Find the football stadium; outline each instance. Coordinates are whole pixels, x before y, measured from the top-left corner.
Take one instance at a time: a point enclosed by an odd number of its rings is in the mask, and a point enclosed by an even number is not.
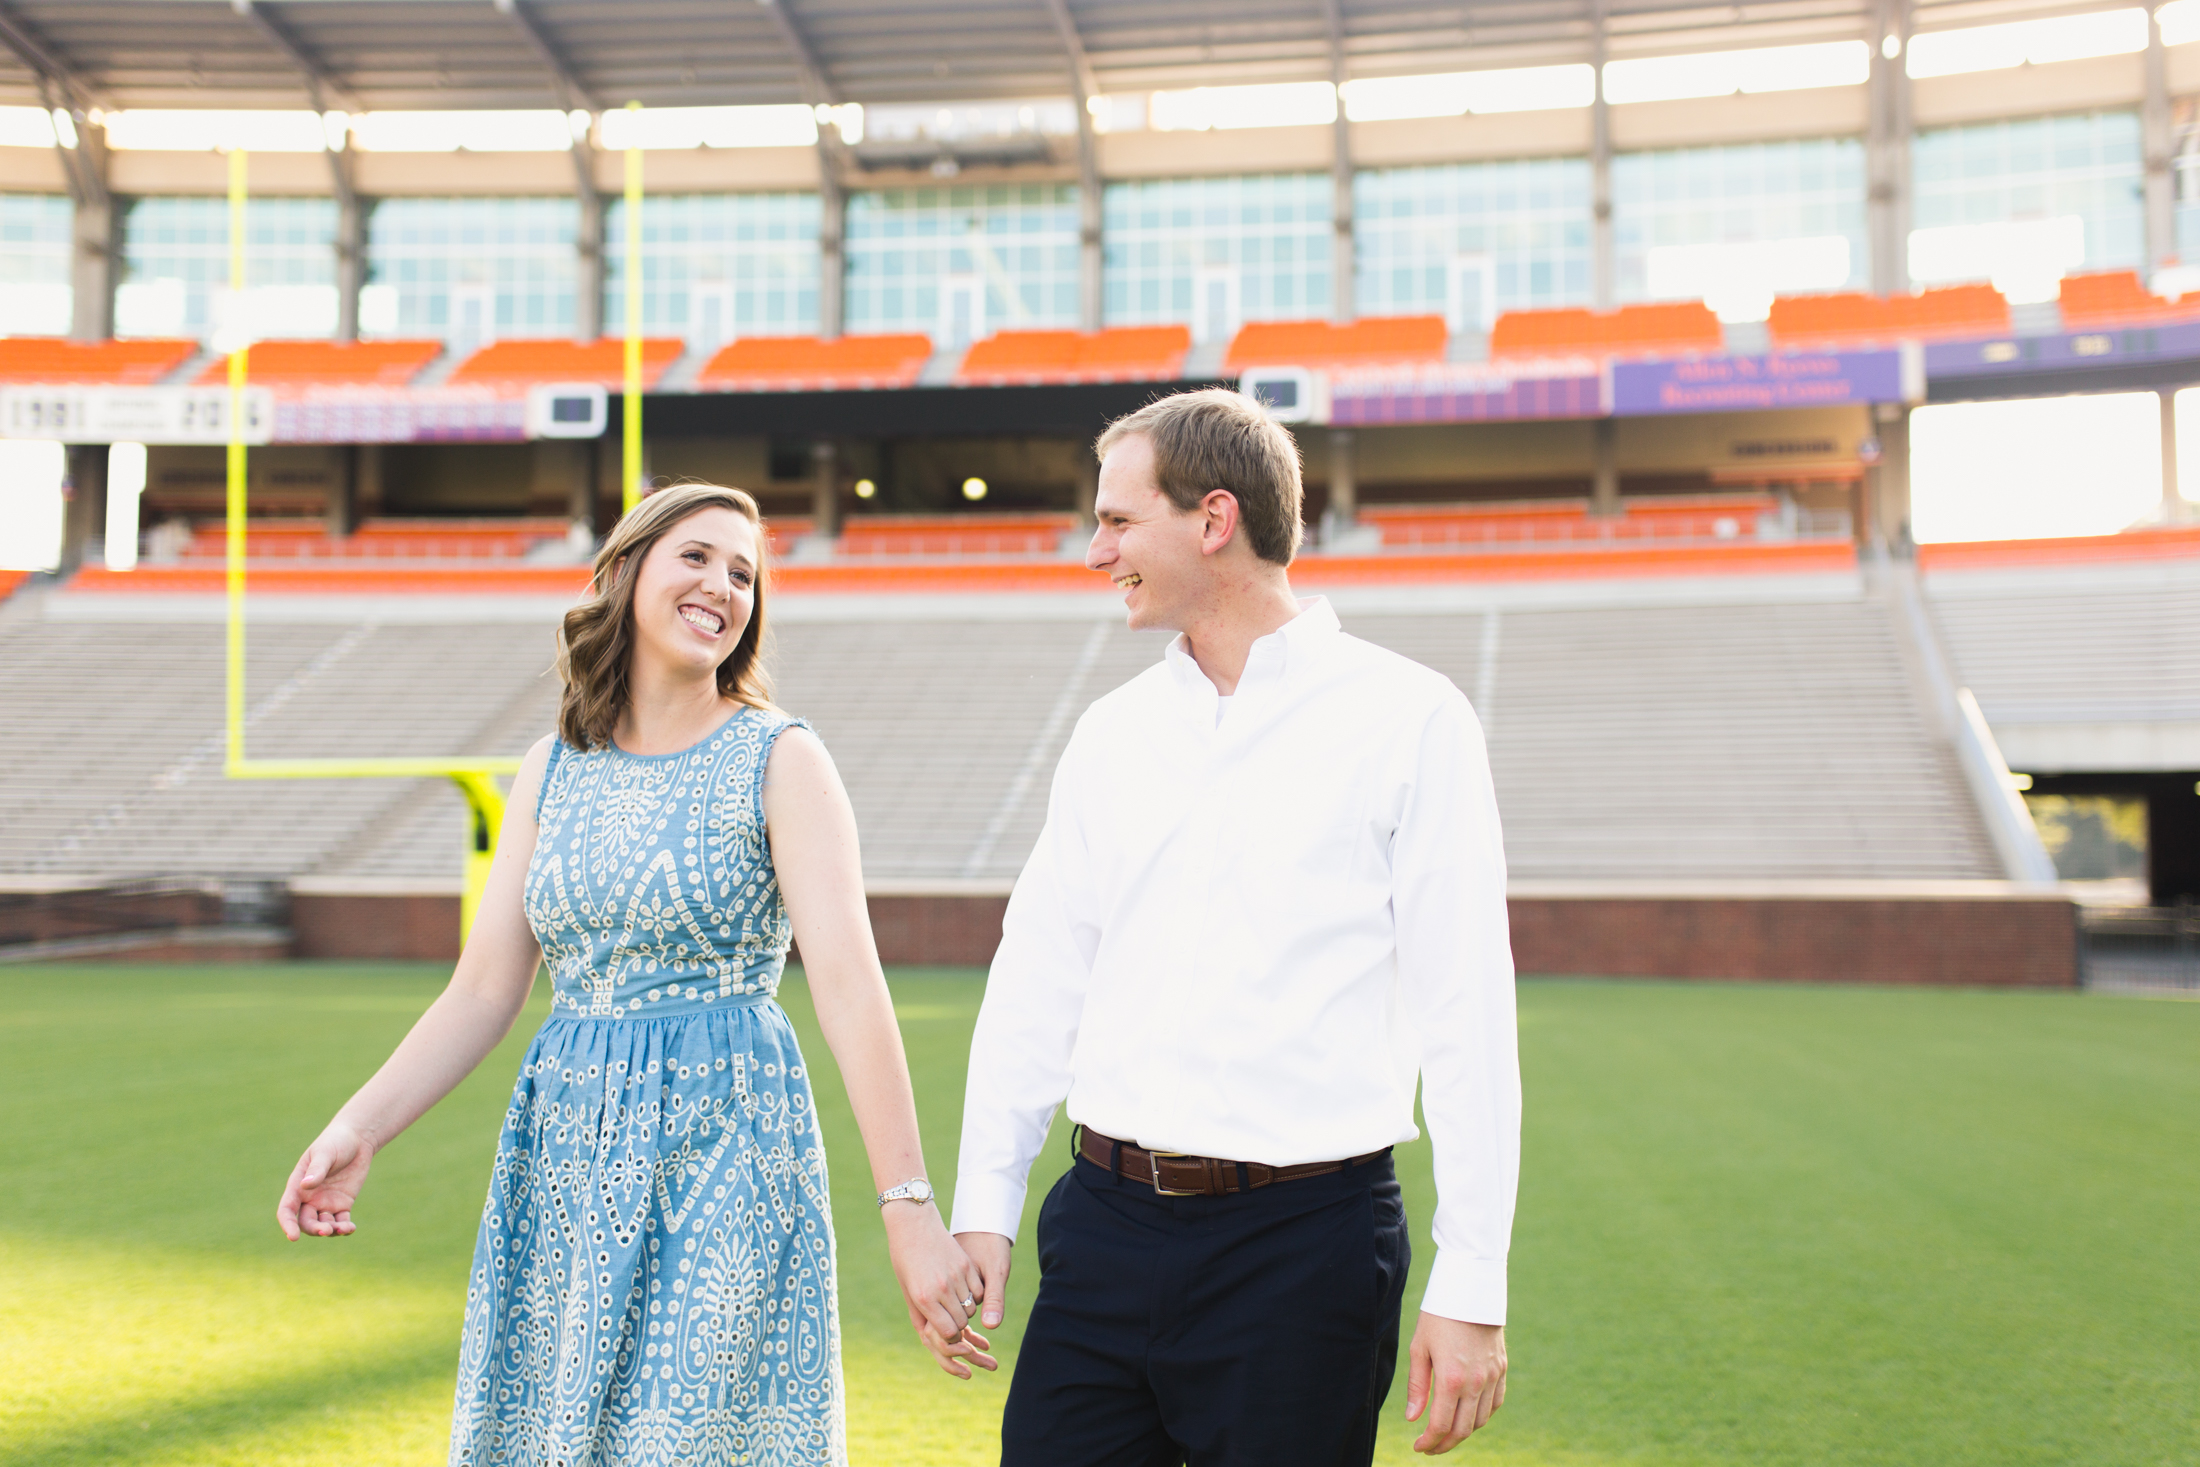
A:
[[[515,1064],[549,1005],[541,984],[506,1044],[387,1154],[348,1243],[284,1245],[270,1211],[291,1160],[444,986],[481,892],[512,773],[558,718],[554,633],[611,527],[655,490],[692,480],[743,487],[766,515],[772,697],[829,748],[857,813],[865,894],[911,1066],[932,1178],[950,1195],[971,1035],[1012,887],[1039,837],[1055,767],[1083,710],[1164,656],[1086,559],[1105,426],[1167,393],[1226,386],[1286,426],[1304,461],[1306,539],[1289,577],[1356,635],[1449,677],[1482,723],[1503,824],[1525,1100],[1507,1407],[1458,1453],[1522,1465],[2200,1461],[2200,1291],[2189,1244],[2200,1175],[2200,441],[2200,0],[1450,0],[0,0],[0,1171],[0,1461],[19,1464],[431,1463],[447,1453],[468,1257]],[[990,1464],[1036,1262],[1020,1257],[998,1377],[949,1381],[910,1337],[858,1138],[796,958],[781,996],[812,1064],[835,1190],[851,1461]],[[1434,1185],[1426,1139],[1397,1152],[1423,1276]],[[1414,1461],[1400,1370],[1377,1460]],[[1059,1121],[1032,1190],[1072,1163]]]

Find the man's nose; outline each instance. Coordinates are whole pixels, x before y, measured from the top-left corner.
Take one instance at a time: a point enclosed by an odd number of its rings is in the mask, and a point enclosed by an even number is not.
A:
[[[1114,545],[1108,539],[1106,528],[1097,528],[1088,547],[1085,563],[1088,569],[1102,570],[1114,556]]]

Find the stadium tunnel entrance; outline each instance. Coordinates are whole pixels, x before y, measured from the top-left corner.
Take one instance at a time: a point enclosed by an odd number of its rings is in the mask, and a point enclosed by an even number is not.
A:
[[[2200,902],[2200,770],[2146,772],[2066,773],[2033,776],[2026,799],[2065,880],[2094,881],[2129,875],[2144,876],[2151,907],[2170,907]]]

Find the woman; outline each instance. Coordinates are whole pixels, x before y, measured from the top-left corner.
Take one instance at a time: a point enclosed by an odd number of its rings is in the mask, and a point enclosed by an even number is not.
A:
[[[806,1068],[787,1017],[773,1000],[791,935],[799,939],[821,1028],[840,1065],[881,1194],[891,1256],[918,1334],[951,1375],[995,1367],[984,1338],[968,1328],[981,1282],[928,1199],[906,1060],[867,922],[853,814],[830,758],[808,727],[771,707],[761,667],[765,544],[754,499],[737,489],[688,484],[654,494],[620,522],[596,558],[590,595],[563,619],[559,731],[530,750],[514,783],[484,900],[449,987],[296,1164],[277,1212],[287,1236],[344,1236],[373,1155],[466,1076],[509,1030],[544,959],[554,982],[553,1011],[525,1055],[504,1125],[475,1252],[450,1453],[453,1464],[840,1463],[845,1455],[834,1256],[825,1159]]]

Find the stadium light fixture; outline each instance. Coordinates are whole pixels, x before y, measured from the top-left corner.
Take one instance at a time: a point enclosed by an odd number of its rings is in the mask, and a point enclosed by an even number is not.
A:
[[[877,490],[875,482],[868,478],[862,478],[855,481],[853,488],[854,494],[858,499],[869,500],[875,497]]]
[[[1910,38],[1906,74],[1915,79],[2141,52],[2147,47],[2149,18],[2145,9],[2133,8],[1928,33]]]
[[[807,147],[816,145],[821,117],[812,108],[799,104],[775,105],[653,108],[637,113],[615,110],[604,115],[601,129],[602,145],[609,151],[622,151],[630,147],[653,150],[679,150],[700,148]]]
[[[2154,11],[2155,24],[2159,27],[2164,45],[2178,45],[2200,40],[2200,0],[2171,0]]]
[[[974,476],[965,479],[961,486],[962,495],[966,500],[974,502],[982,501],[988,493],[988,485],[984,479]]]
[[[377,111],[360,114],[352,121],[355,146],[365,152],[560,152],[572,149],[571,124],[565,112],[553,109],[523,110],[421,111]]]
[[[319,153],[328,150],[327,125],[322,114],[308,110],[132,109],[109,113],[105,129],[108,146],[119,151],[223,151],[239,148],[250,152]]]
[[[1156,131],[1195,131],[1266,127],[1334,124],[1338,103],[1336,87],[1327,81],[1195,88],[1178,91],[1157,91],[1151,94],[1149,109],[1150,125]]]
[[[1783,47],[1621,60],[1607,63],[1604,69],[1605,96],[1613,104],[1750,94],[1864,84],[1869,78],[1869,46],[1860,40]]]
[[[0,146],[47,148],[56,147],[58,136],[53,115],[43,108],[24,106],[0,106]]]
[[[1595,72],[1587,63],[1552,66],[1350,80],[1340,89],[1349,121],[1395,120],[1585,107],[1594,102]]]

